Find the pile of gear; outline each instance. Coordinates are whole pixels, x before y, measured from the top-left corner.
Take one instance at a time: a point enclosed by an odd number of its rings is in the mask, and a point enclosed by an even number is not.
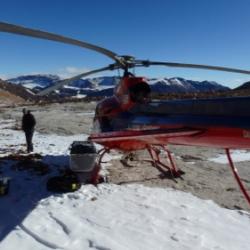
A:
[[[79,189],[82,184],[92,184],[96,185],[102,181],[102,179],[99,175],[100,167],[96,163],[97,151],[93,143],[88,141],[75,141],[71,144],[70,151],[70,160],[69,169],[65,170],[61,175],[50,178],[47,183],[47,190],[54,192],[73,192]]]
[[[98,155],[96,148],[92,142],[88,141],[75,141],[71,144],[70,148],[69,167],[60,172],[60,174],[49,178],[46,186],[48,191],[53,192],[58,192],[62,193],[67,192],[73,192],[79,189],[82,184],[91,184],[96,185],[104,181],[103,177],[99,176],[100,168],[96,161]],[[51,172],[49,166],[42,162],[42,156],[38,154],[20,155],[13,154],[15,155],[11,155],[3,157],[4,160],[12,160],[17,163],[12,164],[12,169],[16,171],[29,171],[33,175],[45,175]],[[9,193],[10,178],[6,177],[0,179],[0,196],[3,196]]]

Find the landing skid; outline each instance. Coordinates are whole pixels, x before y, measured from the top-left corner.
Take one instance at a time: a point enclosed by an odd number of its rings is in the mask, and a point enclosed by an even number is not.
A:
[[[245,187],[242,182],[238,173],[238,171],[236,167],[235,167],[232,159],[230,154],[230,150],[228,149],[229,148],[225,149],[226,154],[228,159],[229,165],[236,180],[240,188],[240,189],[249,205],[250,205],[250,197]]]
[[[166,146],[162,145],[148,145],[147,150],[151,158],[150,160],[144,160],[142,161],[147,161],[151,163],[153,167],[155,167],[161,174],[162,178],[169,177],[173,179],[177,178],[181,178],[181,177],[184,173],[183,171],[178,169],[174,161],[170,151],[168,150]],[[98,151],[98,158],[97,165],[100,169],[102,163],[105,163],[102,161],[105,154],[110,152],[110,148],[104,148]],[[165,163],[161,160],[160,155],[161,151],[162,151],[166,153],[168,163]],[[130,165],[126,164],[126,160],[124,158],[125,163],[125,167],[126,166],[132,167]]]

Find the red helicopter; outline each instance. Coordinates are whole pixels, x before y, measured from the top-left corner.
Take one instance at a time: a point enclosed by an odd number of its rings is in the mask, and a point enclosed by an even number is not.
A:
[[[92,74],[109,70],[122,69],[124,74],[119,83],[115,88],[113,96],[105,99],[98,103],[96,110],[94,121],[96,131],[89,135],[88,141],[102,145],[103,149],[98,152],[99,158],[96,169],[96,173],[98,173],[103,156],[112,149],[128,153],[138,150],[145,149],[148,151],[154,166],[162,172],[165,170],[171,173],[173,177],[179,176],[181,172],[175,164],[170,151],[168,150],[167,145],[182,145],[201,146],[225,149],[228,160],[234,176],[243,194],[250,206],[250,197],[240,178],[236,168],[233,163],[230,153],[230,149],[250,149],[250,97],[212,98],[214,99],[192,99],[160,101],[154,101],[150,99],[150,87],[145,78],[141,77],[137,77],[130,73],[128,69],[138,67],[161,66],[210,70],[214,70],[245,74],[250,74],[250,71],[232,68],[216,66],[142,60],[138,60],[131,56],[120,56],[113,52],[104,48],[91,44],[56,34],[28,28],[11,24],[0,22],[0,31],[60,42],[90,49],[105,55],[114,60],[113,64],[81,74],[69,79],[63,80],[48,88],[40,92],[39,95],[46,95],[55,90],[74,81]],[[168,164],[164,163],[160,158],[160,152],[165,152],[168,159]]]

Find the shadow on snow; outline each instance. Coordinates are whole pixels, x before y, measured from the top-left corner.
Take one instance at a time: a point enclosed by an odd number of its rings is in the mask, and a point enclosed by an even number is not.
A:
[[[21,156],[21,160],[18,160],[18,155],[16,155],[17,158],[0,157],[0,177],[10,177],[10,185],[8,194],[4,196],[0,196],[0,242],[14,230],[20,228],[25,228],[23,224],[22,224],[25,219],[39,203],[42,200],[50,196],[59,195],[48,191],[47,192],[46,185],[49,178],[57,174],[62,170],[68,167],[69,156],[65,155],[60,155],[56,156],[52,155],[41,156],[40,159],[28,160]],[[46,170],[42,171],[44,167]]]

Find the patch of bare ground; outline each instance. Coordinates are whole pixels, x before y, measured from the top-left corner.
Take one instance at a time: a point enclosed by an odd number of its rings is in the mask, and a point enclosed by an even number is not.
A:
[[[119,160],[113,160],[112,165],[108,167],[109,175],[109,182],[121,185],[136,183],[152,187],[171,188],[185,192],[189,192],[198,197],[207,200],[212,200],[220,206],[231,209],[241,209],[246,211],[250,211],[249,205],[243,196],[232,174],[231,170],[227,164],[220,164],[208,161],[208,158],[213,157],[224,151],[206,148],[181,146],[170,146],[171,150],[174,154],[176,163],[179,169],[185,173],[177,178],[173,178],[169,173],[163,174],[156,169],[152,164],[147,161],[143,161],[143,159],[149,159],[149,156],[146,151],[141,151],[138,156],[141,161],[129,161],[128,164],[124,164]],[[243,182],[247,189],[250,191],[250,162],[239,162],[236,165]],[[168,162],[165,157],[165,162]]]

